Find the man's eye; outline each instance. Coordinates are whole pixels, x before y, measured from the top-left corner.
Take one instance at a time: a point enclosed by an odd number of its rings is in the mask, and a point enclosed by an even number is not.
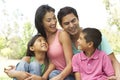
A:
[[[72,23],[76,22],[76,19],[74,19],[71,21]]]
[[[68,25],[69,23],[70,22],[66,22],[65,24],[64,22],[64,25]]]

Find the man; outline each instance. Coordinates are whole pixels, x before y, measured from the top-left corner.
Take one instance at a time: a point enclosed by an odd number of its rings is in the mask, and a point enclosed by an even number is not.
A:
[[[69,36],[70,35],[72,42],[73,53],[75,54],[79,52],[80,52],[79,47],[79,43],[78,45],[77,41],[79,37],[79,35],[82,29],[79,24],[79,20],[77,12],[74,8],[70,7],[64,7],[60,9],[57,16],[59,23],[66,32],[68,32]],[[112,64],[114,68],[117,79],[118,79],[118,76],[120,79],[120,65],[116,58],[115,57],[115,56],[108,42],[103,35],[102,40],[102,41],[100,45],[99,44],[99,49],[105,51],[110,58],[112,62]]]

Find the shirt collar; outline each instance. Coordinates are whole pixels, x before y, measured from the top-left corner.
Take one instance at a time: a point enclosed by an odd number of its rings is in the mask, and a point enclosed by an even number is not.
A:
[[[99,53],[100,53],[98,49],[96,49],[94,53],[91,57],[87,57],[82,50],[81,55],[81,60],[94,59],[98,59],[99,57]]]

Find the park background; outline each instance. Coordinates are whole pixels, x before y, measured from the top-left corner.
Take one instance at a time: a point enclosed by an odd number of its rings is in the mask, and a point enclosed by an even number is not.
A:
[[[34,20],[35,12],[38,7],[43,4],[47,4],[51,6],[56,10],[55,14],[57,15],[57,13],[61,7],[68,6],[74,7],[77,11],[79,16],[80,24],[80,26],[84,28],[87,27],[94,27],[100,29],[103,34],[105,35],[109,42],[118,60],[120,61],[120,0],[0,0],[0,67],[0,80],[13,80],[10,78],[3,72],[4,67],[5,67],[11,64],[16,65],[19,61],[25,54],[26,46],[29,39],[35,34],[36,34],[36,30],[34,26]],[[60,28],[60,27],[58,23],[58,28]]]

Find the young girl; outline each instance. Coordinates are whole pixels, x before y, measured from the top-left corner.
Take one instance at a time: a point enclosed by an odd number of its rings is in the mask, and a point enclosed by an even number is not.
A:
[[[79,47],[82,51],[81,53],[77,54],[74,55],[72,61],[73,71],[75,74],[75,76],[76,80],[106,80],[111,79],[109,80],[114,80],[115,77],[114,76],[115,73],[114,72],[111,62],[109,58],[105,53],[106,52],[100,51],[102,50],[97,49],[99,44],[101,43],[101,39],[102,37],[101,33],[98,29],[92,28],[85,28],[87,29],[83,29],[80,34],[79,37],[78,41]]]
[[[29,62],[25,62],[28,60],[21,60],[21,61],[17,66],[15,71],[12,70],[11,72],[9,69],[5,69],[5,71],[8,75],[8,76],[12,77],[16,77],[17,73],[19,73],[19,71],[23,71],[28,72],[31,74],[38,75],[38,76],[42,76],[45,71],[47,68],[48,64],[48,60],[47,55],[46,53],[48,49],[48,45],[44,37],[39,33],[40,34],[35,35],[29,42],[27,46],[27,49],[26,56],[30,56],[30,62],[28,61]],[[16,78],[13,79],[16,80]]]

